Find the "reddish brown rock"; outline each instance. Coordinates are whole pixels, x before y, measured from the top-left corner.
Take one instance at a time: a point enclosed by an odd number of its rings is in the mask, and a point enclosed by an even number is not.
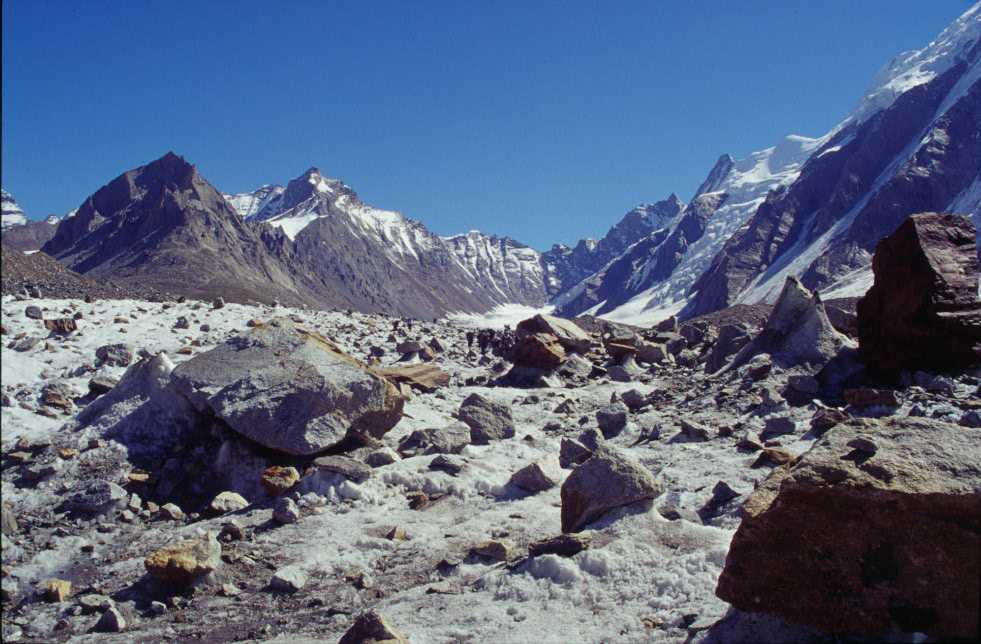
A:
[[[873,261],[874,284],[858,303],[858,333],[861,356],[869,368],[882,372],[894,372],[903,369],[944,370],[981,363],[981,304],[978,300],[978,259],[974,224],[965,217],[932,213],[911,216],[892,234],[878,243]]]
[[[69,334],[77,330],[77,322],[72,318],[44,319],[44,327],[48,330],[60,334]]]
[[[520,338],[510,353],[509,358],[515,365],[540,369],[551,370],[561,365],[566,360],[566,353],[562,345],[555,336],[543,333],[527,334]]]
[[[743,520],[735,535],[716,591],[718,596],[741,610],[767,613],[834,633],[878,636],[896,627],[907,632],[923,632],[943,640],[976,640],[978,636],[981,574],[981,431],[927,419],[906,417],[885,420],[855,419],[839,424],[790,467],[777,468],[745,502]],[[875,444],[874,454],[855,448],[857,438]]]

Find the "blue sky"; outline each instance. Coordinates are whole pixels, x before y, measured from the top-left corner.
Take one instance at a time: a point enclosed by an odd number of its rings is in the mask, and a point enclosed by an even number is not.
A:
[[[2,182],[32,217],[64,213],[117,174],[174,150],[192,162],[220,190],[235,192],[287,181],[312,165],[351,184],[369,204],[401,211],[443,234],[475,228],[514,237],[538,248],[600,234],[636,203],[659,200],[675,190],[686,201],[723,151],[739,157],[772,144],[788,133],[818,136],[838,122],[856,103],[875,72],[898,52],[924,46],[972,3],[940,0],[797,1],[497,2],[490,1],[424,2],[85,1],[3,1]]]

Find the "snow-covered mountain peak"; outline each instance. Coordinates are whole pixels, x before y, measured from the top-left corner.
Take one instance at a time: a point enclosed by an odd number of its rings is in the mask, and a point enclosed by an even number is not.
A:
[[[0,190],[2,194],[2,199],[0,199],[0,227],[7,228],[11,226],[22,225],[27,223],[27,219],[23,211],[12,195],[5,190]]]
[[[951,24],[934,40],[922,49],[904,52],[896,56],[877,73],[855,111],[840,125],[838,129],[850,123],[860,123],[870,116],[891,106],[898,96],[915,87],[929,82],[966,58],[981,39],[981,1],[973,5]]]
[[[260,186],[256,191],[233,194],[223,194],[225,198],[239,214],[244,218],[250,218],[267,206],[269,202],[282,194],[285,189],[282,185],[267,185]]]

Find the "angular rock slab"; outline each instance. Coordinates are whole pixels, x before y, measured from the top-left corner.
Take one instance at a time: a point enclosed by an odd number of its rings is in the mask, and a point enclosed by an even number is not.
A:
[[[844,348],[854,347],[854,342],[833,328],[819,295],[806,289],[796,277],[789,276],[761,333],[739,352],[733,360],[730,369],[742,366],[759,354],[769,354],[775,364],[785,368],[808,364],[818,370],[834,358]]]
[[[663,491],[648,469],[623,453],[601,445],[591,457],[572,471],[561,488],[561,513],[562,533],[577,532],[612,509],[656,497]]]
[[[178,366],[171,375],[173,383],[201,412],[210,411],[238,433],[266,447],[291,455],[308,455],[318,453],[342,440],[350,429],[379,438],[401,420],[404,401],[393,384],[357,361],[341,352],[338,347],[321,336],[282,320],[276,320],[272,325],[258,327]]]
[[[593,343],[590,335],[573,321],[553,316],[539,314],[522,321],[517,325],[516,330],[519,337],[532,334],[545,334],[554,336],[561,345],[570,352],[583,353],[588,352]]]
[[[794,464],[776,469],[746,501],[743,520],[734,537],[715,593],[741,610],[767,613],[834,633],[883,634],[894,624],[907,631],[925,632],[936,637],[975,640],[979,635],[979,587],[981,583],[981,432],[933,420],[906,417],[882,421],[854,419],[834,427]],[[871,455],[853,447],[856,438],[872,439],[878,449]]]
[[[891,235],[878,243],[873,260],[874,284],[857,305],[859,346],[862,358],[871,369],[889,372],[905,368],[932,370],[954,369],[981,363],[981,303],[978,299],[979,262],[973,222],[963,216],[926,213],[911,216]]]

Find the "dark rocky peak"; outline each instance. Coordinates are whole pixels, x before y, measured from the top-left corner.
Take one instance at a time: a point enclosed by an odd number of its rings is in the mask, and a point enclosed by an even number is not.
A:
[[[696,191],[694,197],[697,197],[703,194],[719,190],[723,182],[735,164],[734,159],[728,153],[720,156],[706,178]]]
[[[60,255],[74,247],[75,252],[80,251],[79,242],[92,253],[112,237],[114,243],[122,244],[124,240],[159,235],[187,223],[194,213],[204,213],[222,220],[226,218],[237,220],[237,215],[221,194],[200,175],[195,166],[171,151],[160,158],[147,164],[121,174],[86,199],[74,215],[61,220],[53,237],[43,248],[45,252],[61,259]]]
[[[323,200],[333,203],[343,194],[356,201],[357,196],[351,188],[339,180],[326,177],[315,167],[311,167],[298,177],[289,182],[283,194],[274,208],[264,208],[264,219],[294,208],[311,199]]]

